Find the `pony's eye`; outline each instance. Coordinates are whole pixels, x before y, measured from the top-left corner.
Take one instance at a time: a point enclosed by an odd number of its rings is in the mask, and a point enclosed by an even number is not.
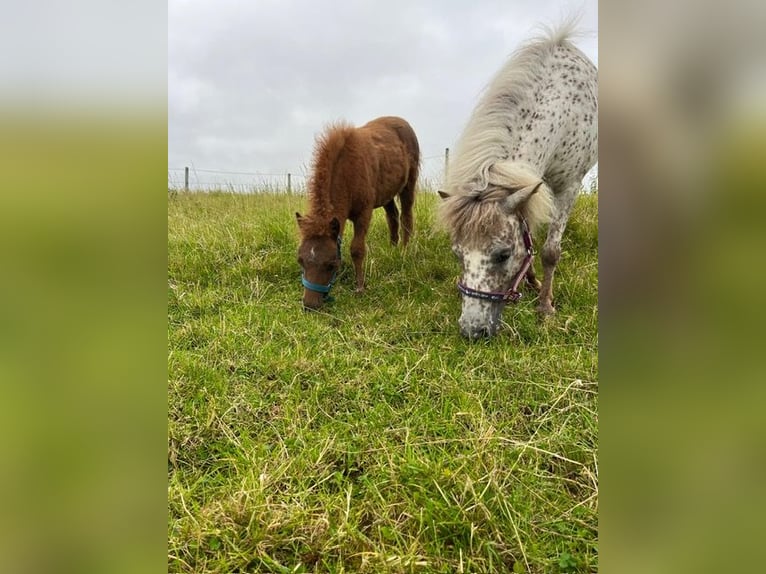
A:
[[[492,254],[492,261],[499,264],[504,263],[510,258],[511,254],[511,249],[503,249],[496,252]]]

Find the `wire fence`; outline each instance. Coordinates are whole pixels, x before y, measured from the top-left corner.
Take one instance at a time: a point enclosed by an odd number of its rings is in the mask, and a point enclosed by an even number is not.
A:
[[[168,167],[168,191],[175,191],[227,191],[239,193],[276,192],[295,193],[304,193],[309,171],[305,168],[280,172],[225,170],[196,168],[192,165],[183,167]],[[436,190],[442,186],[444,180],[445,158],[447,153],[422,157],[421,162],[419,182],[421,188]]]
[[[294,171],[274,172],[207,169],[192,167],[168,167],[168,191],[225,191],[235,193],[257,193],[261,192],[284,193],[305,193],[308,176],[306,167]],[[419,189],[435,192],[443,188],[449,162],[449,148],[445,148],[445,153],[426,156],[421,158]],[[596,165],[586,176],[583,182],[583,193],[595,193],[598,188],[598,170]]]

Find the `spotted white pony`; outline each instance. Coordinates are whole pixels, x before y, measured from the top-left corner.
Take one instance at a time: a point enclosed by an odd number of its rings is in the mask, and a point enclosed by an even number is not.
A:
[[[450,233],[454,251],[462,266],[462,277],[458,283],[462,298],[462,310],[459,320],[461,334],[472,339],[496,334],[504,306],[521,298],[520,285],[524,280],[539,293],[538,311],[544,315],[554,314],[552,290],[554,272],[561,253],[561,239],[584,176],[597,161],[597,70],[584,54],[570,42],[571,26],[566,26],[519,48],[492,80],[474,110],[456,146],[440,208],[440,219]],[[532,265],[532,234],[543,223],[550,223],[541,254],[544,275],[542,284],[536,279]]]

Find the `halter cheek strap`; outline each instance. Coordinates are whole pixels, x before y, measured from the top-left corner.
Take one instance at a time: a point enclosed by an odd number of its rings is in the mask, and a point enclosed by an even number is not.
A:
[[[516,275],[510,288],[506,291],[502,292],[477,290],[469,287],[459,280],[457,286],[458,290],[465,296],[497,302],[509,302],[516,303],[522,296],[519,286],[532,264],[533,256],[533,247],[531,237],[527,223],[523,215],[518,215],[522,228],[522,235],[526,250],[526,255],[519,271]]]
[[[301,280],[302,285],[307,289],[324,294],[325,299],[329,298],[329,293],[337,277],[338,270],[336,269],[327,285],[323,285],[312,282],[305,278],[305,273],[302,273]],[[340,233],[337,238],[337,257],[339,264],[341,260],[341,248],[342,238]]]

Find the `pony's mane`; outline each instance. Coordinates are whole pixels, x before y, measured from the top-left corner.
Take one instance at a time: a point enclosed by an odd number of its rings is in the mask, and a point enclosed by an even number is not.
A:
[[[334,211],[330,195],[333,178],[338,161],[349,137],[356,128],[348,122],[338,121],[327,126],[322,134],[317,137],[314,148],[310,175],[307,185],[311,216],[305,225],[309,226],[315,222],[318,226],[334,215]]]
[[[499,70],[484,91],[458,140],[450,167],[446,190],[452,195],[486,190],[490,184],[499,185],[503,184],[492,180],[490,168],[496,163],[508,159],[510,135],[506,126],[509,111],[523,106],[526,100],[535,94],[536,71],[541,69],[556,47],[564,45],[574,47],[569,41],[574,32],[577,19],[571,18],[556,29],[544,29],[544,34],[528,42],[515,51],[504,66]]]
[[[478,239],[492,235],[492,231],[500,227],[508,215],[502,204],[515,192],[523,188],[536,185],[542,181],[536,192],[519,207],[519,212],[524,216],[533,234],[541,224],[549,222],[552,209],[552,194],[550,188],[534,171],[530,166],[519,162],[501,162],[493,165],[490,169],[490,181],[503,183],[484,190],[471,190],[464,193],[451,195],[440,204],[439,213],[441,224],[448,229],[454,241],[462,243],[472,243]]]
[[[544,175],[528,164],[508,159],[510,139],[507,123],[508,114],[521,107],[534,94],[539,72],[558,46],[574,47],[568,39],[573,36],[577,21],[573,16],[556,29],[544,29],[543,34],[517,49],[489,83],[469,119],[456,145],[456,152],[450,165],[446,189],[450,197],[440,205],[440,221],[450,232],[454,241],[467,242],[483,237],[500,226],[500,219],[508,216],[500,207],[500,203],[522,188],[539,183]],[[519,209],[533,231],[550,220],[552,205],[552,191],[544,182],[535,193]]]

